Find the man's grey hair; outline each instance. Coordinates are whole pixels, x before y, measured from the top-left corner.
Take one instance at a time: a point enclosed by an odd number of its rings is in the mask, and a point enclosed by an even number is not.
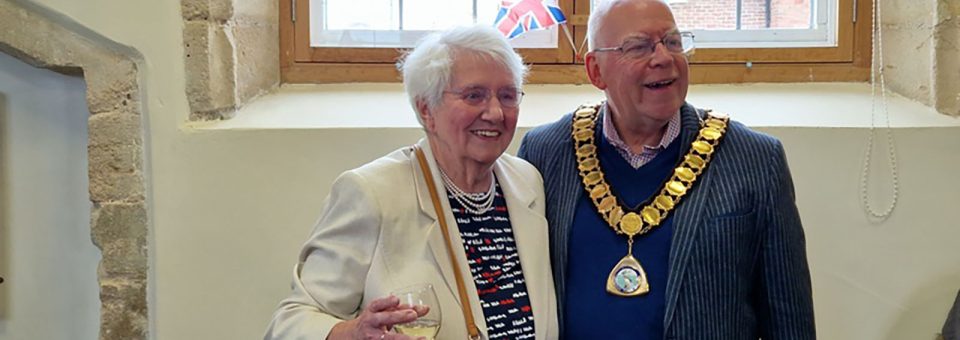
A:
[[[521,57],[513,49],[499,31],[488,25],[476,25],[472,26],[460,27],[430,34],[419,41],[414,49],[396,64],[402,74],[404,87],[415,112],[419,123],[423,125],[417,101],[424,101],[431,110],[438,107],[442,99],[443,91],[447,90],[452,78],[452,70],[455,59],[467,55],[472,55],[491,60],[504,66],[512,75],[517,89],[521,88],[528,70]]]
[[[618,3],[630,1],[637,1],[635,0],[600,0],[596,7],[591,9],[591,12],[588,21],[587,30],[588,48],[588,52],[600,47],[596,45],[596,38],[601,20],[606,16],[614,5]],[[642,1],[655,1],[663,3],[669,7],[669,2],[662,0],[639,0]],[[610,46],[602,46],[605,47],[612,47]]]

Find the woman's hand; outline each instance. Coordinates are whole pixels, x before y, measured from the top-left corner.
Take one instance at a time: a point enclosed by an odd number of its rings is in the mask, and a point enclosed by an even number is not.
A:
[[[410,322],[427,313],[426,307],[422,306],[413,307],[406,305],[401,305],[399,298],[391,295],[371,301],[358,317],[352,320],[340,322],[333,327],[327,337],[328,340],[409,340],[414,338],[405,335],[389,332],[393,325],[403,323]]]

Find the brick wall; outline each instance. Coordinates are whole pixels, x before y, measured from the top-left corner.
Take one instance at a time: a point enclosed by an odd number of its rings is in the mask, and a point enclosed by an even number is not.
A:
[[[671,4],[679,27],[683,29],[725,29],[732,30],[737,28],[737,0],[689,0]],[[770,0],[770,28],[808,28],[810,20],[810,0]],[[760,29],[767,28],[767,0],[742,0],[741,4],[740,23],[740,29]]]

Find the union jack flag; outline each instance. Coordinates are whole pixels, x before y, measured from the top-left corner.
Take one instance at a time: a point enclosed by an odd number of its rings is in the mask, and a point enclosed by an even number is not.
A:
[[[556,0],[502,0],[494,25],[501,33],[509,39],[512,39],[527,31],[533,30],[544,29],[554,25],[566,23],[566,19],[560,8],[556,5]]]

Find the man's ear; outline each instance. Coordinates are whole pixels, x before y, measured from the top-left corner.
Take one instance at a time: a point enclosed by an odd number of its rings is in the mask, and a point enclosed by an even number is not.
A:
[[[607,88],[607,84],[603,80],[603,79],[595,53],[588,52],[585,57],[584,65],[589,79],[594,86],[601,90],[605,90]]]
[[[432,112],[430,111],[430,107],[425,100],[421,99],[417,99],[416,102],[417,109],[417,113],[420,119],[423,123],[424,128],[428,131],[434,131],[435,121],[434,121]]]

